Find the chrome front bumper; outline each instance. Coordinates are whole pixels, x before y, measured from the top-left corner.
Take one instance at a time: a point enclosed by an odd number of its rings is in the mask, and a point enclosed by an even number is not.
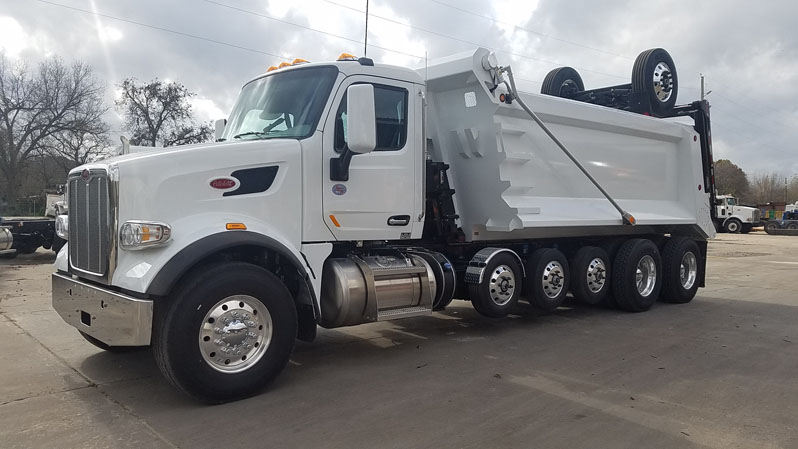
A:
[[[70,276],[54,273],[52,277],[52,297],[53,307],[68,324],[110,346],[145,346],[151,343],[153,312],[153,302],[149,300],[139,299],[101,288],[74,279]]]

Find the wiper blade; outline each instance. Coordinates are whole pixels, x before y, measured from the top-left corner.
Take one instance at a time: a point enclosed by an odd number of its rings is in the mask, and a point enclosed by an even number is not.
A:
[[[255,135],[259,137],[268,137],[268,133],[256,131],[251,131],[249,132],[242,133],[234,136],[232,137],[237,139],[246,136]]]

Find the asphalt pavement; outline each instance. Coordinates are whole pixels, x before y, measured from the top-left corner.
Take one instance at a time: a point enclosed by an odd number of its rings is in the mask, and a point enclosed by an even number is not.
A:
[[[200,405],[176,392],[162,379],[149,350],[118,354],[103,352],[88,343],[53,311],[50,301],[50,277],[54,255],[47,250],[0,262],[0,446],[4,448],[284,448],[693,448],[798,448],[798,236],[722,235],[710,243],[707,286],[687,305],[658,304],[650,311],[638,314],[572,304],[545,315],[523,305],[507,319],[493,320],[479,316],[467,302],[457,301],[442,314],[335,330],[321,330],[315,343],[299,343],[286,370],[265,392],[253,398],[217,406]]]

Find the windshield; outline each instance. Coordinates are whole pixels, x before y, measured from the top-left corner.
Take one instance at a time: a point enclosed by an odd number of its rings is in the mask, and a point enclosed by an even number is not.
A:
[[[225,141],[273,138],[295,138],[299,139],[308,137],[314,132],[338,72],[337,68],[332,66],[319,66],[276,73],[257,79],[245,85],[232,111],[222,137]]]

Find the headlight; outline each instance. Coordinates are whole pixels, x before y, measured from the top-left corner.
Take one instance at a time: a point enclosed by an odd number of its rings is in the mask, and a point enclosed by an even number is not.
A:
[[[68,219],[68,215],[57,215],[55,222],[55,231],[57,236],[65,240],[68,240],[68,225],[69,221]]]
[[[123,249],[132,250],[143,249],[149,247],[164,245],[169,239],[171,234],[171,229],[168,225],[164,223],[141,221],[128,221],[123,224],[120,230],[120,244]]]

